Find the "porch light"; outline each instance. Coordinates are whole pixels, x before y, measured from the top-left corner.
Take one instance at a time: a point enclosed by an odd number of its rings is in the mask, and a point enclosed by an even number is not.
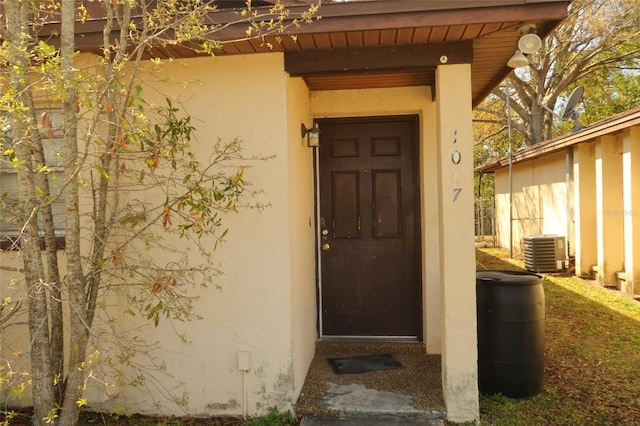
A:
[[[525,54],[532,54],[537,52],[542,46],[542,42],[539,36],[535,34],[536,26],[533,24],[528,24],[520,27],[518,31],[521,35],[518,41],[515,53],[506,64],[512,68],[517,68],[527,66],[529,63]]]
[[[522,53],[527,54],[532,54],[537,52],[542,46],[542,42],[539,36],[535,32],[537,27],[533,24],[528,24],[520,27],[518,30],[521,36],[518,42],[518,48]]]
[[[301,134],[303,138],[307,135],[307,147],[319,147],[319,129],[315,123],[314,123],[312,128],[307,128],[303,122],[301,125]]]
[[[512,68],[517,68],[526,66],[529,64],[528,60],[521,51],[517,50],[516,50],[513,56],[508,60],[507,65]]]

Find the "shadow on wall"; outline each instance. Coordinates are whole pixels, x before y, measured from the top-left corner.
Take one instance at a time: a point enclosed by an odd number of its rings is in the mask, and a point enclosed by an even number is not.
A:
[[[522,192],[514,193],[513,202],[513,232],[514,250],[522,253],[522,242],[524,237],[533,235],[550,234],[566,235],[566,230],[567,206],[565,184],[555,184],[535,185],[524,187]]]

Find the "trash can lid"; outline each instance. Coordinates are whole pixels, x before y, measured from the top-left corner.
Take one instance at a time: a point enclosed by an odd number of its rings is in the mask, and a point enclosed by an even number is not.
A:
[[[537,284],[542,281],[542,276],[531,272],[519,271],[497,270],[484,270],[476,272],[476,284],[481,285],[508,285],[512,284],[521,285],[532,285]]]

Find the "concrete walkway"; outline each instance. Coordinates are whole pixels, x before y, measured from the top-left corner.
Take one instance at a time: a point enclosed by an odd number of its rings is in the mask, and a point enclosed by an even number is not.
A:
[[[423,345],[418,343],[355,343],[317,342],[316,352],[295,408],[296,415],[302,416],[301,426],[378,426],[389,425],[398,426],[405,425],[442,426],[446,417],[446,410],[442,396],[440,356],[427,355]],[[328,361],[329,358],[364,355],[372,354],[392,354],[394,358],[402,364],[403,368],[369,372],[358,374],[335,374]]]
[[[351,384],[341,385],[330,383],[322,399],[322,403],[329,409],[340,414],[338,418],[303,418],[300,426],[328,426],[332,425],[347,426],[368,425],[372,426],[395,425],[408,425],[438,426],[444,424],[445,413],[437,410],[419,410],[412,407],[413,398],[409,395],[396,392],[382,391],[368,388],[361,384]]]

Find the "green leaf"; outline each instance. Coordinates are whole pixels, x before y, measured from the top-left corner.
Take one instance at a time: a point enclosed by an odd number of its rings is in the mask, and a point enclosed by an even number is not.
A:
[[[102,166],[98,165],[95,165],[96,168],[100,173],[104,179],[109,179],[109,175],[107,171]]]

